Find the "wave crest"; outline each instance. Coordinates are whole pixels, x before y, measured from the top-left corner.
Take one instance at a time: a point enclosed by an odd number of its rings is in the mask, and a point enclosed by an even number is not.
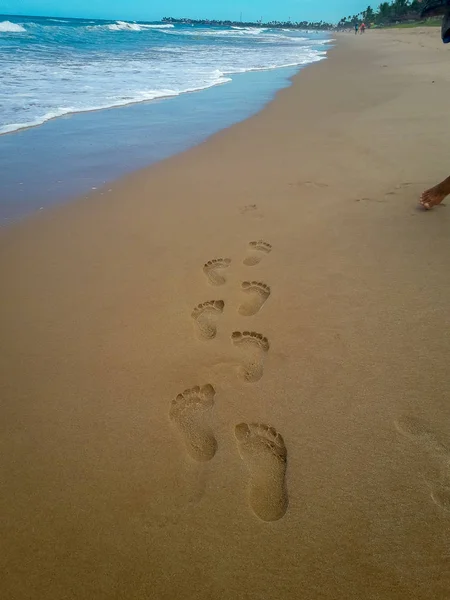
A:
[[[171,24],[145,24],[133,23],[121,21],[117,21],[116,23],[105,26],[111,31],[141,31],[147,29],[170,29],[175,27]]]
[[[66,115],[100,110],[129,105],[159,99],[173,97],[188,93],[196,92],[232,81],[230,77],[226,77],[221,71],[217,70],[214,72],[215,78],[208,83],[201,84],[193,87],[188,87],[178,90],[168,89],[152,90],[137,92],[132,96],[123,99],[111,100],[105,103],[99,102],[81,107],[58,107],[47,113],[32,120],[20,123],[16,123],[0,126],[0,135],[38,126],[50,120]]]
[[[247,27],[243,27],[233,26],[231,27],[233,30],[242,31],[246,33],[246,34],[257,35],[265,32],[269,30],[267,28]]]
[[[2,21],[4,22],[0,22],[0,33],[21,33],[26,32],[26,29],[22,26],[18,24],[13,23],[9,21]]]

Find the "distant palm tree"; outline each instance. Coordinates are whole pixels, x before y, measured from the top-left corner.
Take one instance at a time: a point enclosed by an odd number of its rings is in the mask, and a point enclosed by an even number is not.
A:
[[[349,16],[341,20],[342,26],[348,26],[361,18],[368,22],[383,25],[408,19],[412,21],[421,19],[421,10],[422,6],[419,0],[391,0],[391,2],[385,1],[380,3],[376,11],[370,6],[364,11],[358,15]]]
[[[366,10],[363,13],[363,19],[369,23],[373,22],[375,18],[375,14],[371,6],[368,6]]]

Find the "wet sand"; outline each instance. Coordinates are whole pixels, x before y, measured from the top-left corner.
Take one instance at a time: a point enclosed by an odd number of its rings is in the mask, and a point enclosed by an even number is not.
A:
[[[217,135],[196,148],[115,183],[111,190],[45,211],[0,233],[1,397],[1,597],[9,599],[103,599],[208,600],[215,599],[432,600],[449,598],[448,552],[450,533],[450,387],[448,317],[450,297],[450,219],[447,206],[426,213],[416,206],[422,190],[449,175],[450,138],[445,133],[450,83],[450,55],[434,29],[340,37],[328,60],[306,69],[258,115]]]

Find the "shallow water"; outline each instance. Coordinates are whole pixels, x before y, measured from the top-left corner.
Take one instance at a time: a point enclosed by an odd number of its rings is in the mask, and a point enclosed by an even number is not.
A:
[[[173,27],[158,25],[73,20],[9,18],[3,22],[0,17],[0,63],[2,79],[10,84],[0,88],[0,131],[18,130],[0,136],[0,223],[4,224],[38,210],[83,194],[121,176],[196,145],[214,133],[254,114],[273,98],[277,90],[289,85],[289,78],[304,66],[325,58],[328,39],[325,35],[255,29]],[[117,104],[124,106],[94,110],[86,110]],[[182,93],[188,90],[202,88],[194,93]],[[15,58],[8,63],[8,53]]]
[[[112,107],[195,91],[229,82],[233,74],[251,71],[306,64],[320,59],[323,55],[323,35],[256,28],[196,27],[181,25],[136,23],[21,17],[0,17],[0,70],[2,81],[0,92],[0,133],[5,133],[29,126],[38,125],[52,118],[82,111]]]

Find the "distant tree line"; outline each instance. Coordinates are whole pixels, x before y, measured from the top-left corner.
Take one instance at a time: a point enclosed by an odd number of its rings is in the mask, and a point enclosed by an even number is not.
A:
[[[382,2],[376,10],[369,6],[358,14],[346,16],[341,19],[337,25],[338,29],[352,28],[356,23],[364,22],[368,25],[383,26],[406,22],[412,22],[421,20],[421,11],[423,6],[419,0],[392,0],[389,2]],[[249,22],[224,20],[195,19],[166,17],[161,20],[167,23],[176,24],[199,25],[203,26],[248,27],[280,28],[310,30],[327,30],[336,29],[336,25],[331,24],[323,21],[314,22],[306,21],[299,21],[295,22],[291,20],[283,22],[277,21],[264,22],[260,21],[254,22]]]
[[[262,22],[264,21],[250,22],[223,20],[195,19],[185,18],[179,18],[165,17],[161,20],[166,23],[173,24],[202,25],[200,26],[247,27],[278,28],[310,30],[329,30],[335,27],[332,24],[321,21],[316,22],[302,21],[298,22],[288,21],[282,22],[278,21]]]
[[[412,22],[420,20],[421,11],[424,6],[417,0],[393,0],[390,2],[382,2],[375,11],[370,5],[361,13],[354,15],[350,15],[341,19],[338,24],[338,28],[346,28],[354,26],[354,24],[363,21],[368,25],[374,25],[383,26],[405,22]]]

